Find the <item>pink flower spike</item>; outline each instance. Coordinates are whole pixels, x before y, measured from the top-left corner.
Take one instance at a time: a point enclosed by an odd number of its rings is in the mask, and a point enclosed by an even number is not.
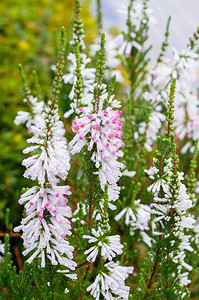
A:
[[[93,115],[88,115],[88,118],[91,119],[93,118]]]
[[[82,122],[81,127],[84,128],[86,124],[84,122],[83,124]]]
[[[56,197],[59,197],[59,193],[56,193]]]
[[[95,136],[91,137],[92,140],[94,141],[95,140]]]
[[[53,209],[52,212],[55,213],[56,213],[56,209]]]
[[[107,119],[105,123],[106,124],[107,124],[108,126],[109,122]]]
[[[81,112],[85,112],[85,109],[83,107],[79,107],[79,109]]]
[[[39,217],[40,219],[43,218],[43,215],[39,214]]]
[[[79,136],[79,139],[82,140],[84,139],[84,136]]]
[[[93,129],[96,129],[96,125],[93,125]]]
[[[74,120],[73,119],[72,124],[76,125],[78,123],[76,122],[78,121]]]
[[[35,204],[34,203],[33,201],[30,201],[30,204],[31,206]]]
[[[47,208],[49,206],[49,202],[46,202],[45,205]]]
[[[39,197],[43,197],[43,193],[41,191],[39,194]]]

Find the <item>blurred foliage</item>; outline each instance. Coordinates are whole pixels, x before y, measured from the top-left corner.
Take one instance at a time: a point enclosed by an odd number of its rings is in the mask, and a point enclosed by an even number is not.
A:
[[[18,200],[20,193],[22,187],[30,185],[23,176],[24,168],[20,165],[24,157],[22,151],[26,143],[24,135],[25,128],[17,126],[13,123],[18,110],[26,110],[26,106],[22,101],[24,97],[22,84],[18,70],[19,62],[23,65],[29,79],[34,81],[33,70],[37,70],[39,82],[42,87],[42,98],[47,99],[50,95],[49,85],[51,86],[53,75],[50,66],[55,62],[56,56],[56,50],[57,39],[61,26],[65,26],[68,41],[72,31],[73,7],[73,0],[16,0],[0,0],[0,67],[0,110],[1,114],[0,123],[0,230],[5,230],[4,221],[3,221],[7,206],[11,208],[11,213],[10,218],[15,226],[19,223],[21,216],[20,206],[18,204]],[[82,18],[85,25],[84,28],[86,32],[86,42],[93,40],[96,34],[93,28],[95,28],[95,22],[90,14],[90,0],[87,0],[83,2],[82,10],[83,10]],[[61,104],[65,108],[66,105],[62,99]],[[63,93],[67,92],[63,89]]]

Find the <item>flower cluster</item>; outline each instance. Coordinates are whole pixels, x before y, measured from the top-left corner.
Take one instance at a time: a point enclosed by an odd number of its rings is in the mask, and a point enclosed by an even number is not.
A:
[[[146,234],[145,230],[149,230],[149,223],[151,215],[151,210],[149,206],[144,204],[141,204],[139,199],[135,200],[133,204],[133,208],[129,207],[124,208],[119,214],[115,216],[115,220],[118,221],[124,216],[125,216],[125,224],[130,227],[130,234],[134,236],[135,230],[139,230],[141,236],[143,240],[147,245],[151,246],[150,239],[150,237]]]
[[[166,183],[162,180],[157,181],[158,185],[153,183],[151,190],[154,195],[154,202],[152,206],[151,214],[155,216],[152,224],[153,234],[155,235],[162,236],[162,239],[167,239],[171,248],[174,247],[175,251],[174,250],[170,252],[170,258],[177,264],[178,276],[182,278],[181,285],[186,285],[190,282],[188,279],[188,272],[182,273],[183,266],[190,272],[193,268],[184,261],[186,257],[186,251],[193,251],[189,240],[191,236],[186,234],[184,229],[193,229],[195,221],[193,217],[187,212],[193,205],[187,193],[186,186],[180,182],[184,179],[182,172],[177,172],[177,176],[178,186],[172,187],[177,189],[175,196],[173,194],[170,187],[171,185],[171,160],[169,160],[166,165],[165,169],[168,170],[167,174],[168,182]],[[152,167],[148,173],[150,173],[150,176],[155,178],[157,175],[157,171],[156,167]],[[159,193],[161,188],[163,189],[164,195],[161,197]],[[176,250],[175,244],[176,242],[177,248]],[[168,228],[168,223],[171,225]]]
[[[168,89],[169,84],[173,76],[178,78],[178,83],[176,89],[175,113],[174,114],[175,119],[174,124],[176,133],[181,141],[186,138],[192,140],[186,142],[184,147],[181,149],[184,154],[189,148],[193,152],[194,147],[193,143],[198,137],[198,118],[199,114],[198,105],[198,98],[196,80],[196,73],[198,66],[198,55],[188,48],[179,52],[173,47],[172,58],[162,58],[161,63],[157,64],[151,71],[147,79],[147,83],[150,91],[144,94],[144,99],[151,101],[154,110],[153,115],[150,119],[149,124],[149,128],[154,128],[154,137],[149,131],[146,133],[152,137],[148,141],[150,147],[154,142],[161,127],[161,125],[164,119],[160,107],[161,102],[165,103],[168,99],[166,92]],[[155,121],[159,117],[159,122]]]
[[[67,151],[67,142],[65,136],[64,138],[65,130],[63,124],[59,119],[58,110],[56,109],[52,112],[50,108],[46,107],[44,111],[40,118],[40,122],[37,123],[37,125],[30,127],[34,133],[33,137],[27,140],[27,142],[32,144],[32,146],[26,148],[23,152],[26,154],[31,152],[33,155],[23,160],[22,165],[26,166],[26,170],[23,176],[33,180],[38,179],[39,184],[43,185],[46,180],[53,186],[57,184],[57,176],[61,179],[65,180],[67,176],[70,167],[69,160],[69,155]]]
[[[95,79],[95,68],[87,68],[86,66],[89,62],[90,64],[91,59],[86,56],[86,54],[80,53],[81,67],[81,72],[84,89],[82,93],[87,94],[94,83]],[[72,88],[70,93],[69,96],[70,99],[74,99],[74,90],[75,84],[77,80],[77,76],[75,75],[75,71],[77,66],[75,54],[74,53],[70,53],[67,57],[70,62],[71,60],[71,64],[69,68],[69,73],[64,75],[63,78],[65,84],[69,83],[70,84],[72,85]],[[76,108],[75,103],[72,103],[71,106],[74,110]]]
[[[102,189],[104,190],[105,184],[108,183],[113,192],[110,191],[110,202],[111,200],[115,201],[118,197],[117,188],[116,184],[119,179],[121,175],[120,168],[124,165],[116,160],[120,157],[122,157],[123,153],[120,148],[124,146],[124,144],[121,139],[122,134],[124,133],[120,130],[123,126],[120,116],[122,111],[114,110],[110,105],[103,110],[101,107],[97,113],[93,112],[92,107],[79,107],[81,114],[73,121],[72,130],[77,133],[69,145],[73,147],[71,152],[72,154],[79,153],[85,145],[89,151],[93,152],[91,159],[95,164],[97,170],[96,174],[99,174],[99,177]]]
[[[16,125],[23,124],[25,124],[29,133],[33,132],[31,126],[36,124],[41,121],[41,117],[40,117],[43,111],[44,107],[44,102],[42,101],[38,101],[38,98],[31,95],[28,97],[27,98],[29,99],[24,99],[24,102],[28,104],[30,108],[30,112],[20,111],[18,111],[17,115],[14,122],[15,122]]]
[[[151,26],[155,25],[157,21],[153,15],[153,10],[143,3],[140,3],[140,1],[130,1],[130,5],[128,0],[124,2],[126,3],[122,3],[121,7],[118,11],[127,18],[127,25],[128,29],[125,30],[129,33],[120,34],[118,37],[118,42],[119,49],[118,54],[128,56],[131,54],[132,48],[135,48],[138,52],[142,51],[143,47],[140,37],[140,28],[143,27],[142,38],[147,38],[148,32],[148,27]]]
[[[32,253],[28,260],[29,264],[37,257],[41,257],[41,267],[44,268],[46,264],[46,255],[53,265],[60,264],[70,269],[74,270],[76,263],[72,260],[74,247],[70,246],[69,242],[66,240],[66,236],[71,234],[71,227],[69,219],[71,216],[71,210],[67,203],[68,201],[65,195],[70,195],[69,186],[58,186],[60,179],[65,180],[70,167],[69,160],[69,155],[67,149],[67,142],[64,136],[65,132],[63,124],[59,119],[58,111],[56,102],[62,74],[64,46],[64,29],[62,29],[61,43],[60,47],[58,68],[53,86],[54,86],[53,95],[53,101],[48,101],[48,104],[43,108],[43,112],[35,124],[30,127],[33,133],[33,137],[27,140],[32,145],[24,150],[24,154],[32,153],[33,155],[23,160],[23,164],[26,168],[24,176],[34,181],[37,180],[38,184],[31,188],[21,195],[19,203],[25,205],[26,217],[21,220],[21,225],[15,228],[15,231],[23,231],[22,237],[24,241],[24,247],[27,249],[22,253],[25,255]]]
[[[71,216],[71,210],[67,203],[68,201],[65,195],[70,195],[69,186],[56,186],[60,179],[65,179],[70,168],[69,157],[66,147],[66,140],[64,136],[65,131],[62,123],[59,119],[57,108],[53,111],[46,107],[43,113],[37,125],[30,127],[34,127],[33,131],[36,135],[27,140],[30,143],[36,144],[25,149],[24,153],[37,151],[37,153],[23,161],[23,165],[27,167],[24,176],[34,180],[38,180],[39,185],[29,189],[22,195],[19,201],[20,204],[25,204],[26,213],[26,217],[21,221],[21,225],[15,228],[15,231],[23,231],[22,237],[24,241],[24,245],[26,249],[23,253],[25,255],[33,251],[31,256],[28,260],[29,264],[36,256],[41,257],[41,266],[45,268],[45,254],[50,259],[52,264],[57,264],[58,262],[71,269],[77,264],[72,261],[74,248],[65,240],[66,236],[71,234],[70,230],[71,228],[69,219]]]
[[[15,231],[23,231],[22,237],[24,241],[24,247],[27,249],[23,252],[24,256],[30,253],[32,254],[27,261],[31,263],[36,256],[41,257],[41,267],[45,267],[45,254],[50,260],[53,266],[58,264],[58,263],[73,270],[76,265],[72,260],[73,255],[72,253],[74,249],[66,239],[66,235],[71,235],[71,227],[69,219],[71,216],[71,210],[67,203],[68,201],[65,195],[70,195],[69,186],[57,186],[53,187],[35,187],[28,189],[25,193],[21,195],[19,202],[21,204],[25,204],[26,213],[26,217],[22,220],[21,225],[15,228]]]
[[[109,90],[102,81],[105,70],[105,36],[101,35],[101,49],[99,53],[98,65],[96,73],[96,82],[93,87],[87,95],[83,95],[82,100],[86,104],[84,107],[80,106],[76,109],[76,117],[72,124],[72,130],[76,133],[74,139],[70,142],[71,154],[79,153],[83,148],[85,153],[90,153],[89,158],[92,162],[92,175],[87,176],[89,183],[89,192],[88,196],[89,200],[86,201],[86,205],[82,206],[82,217],[88,210],[89,228],[90,234],[84,234],[83,238],[93,245],[84,252],[89,262],[95,262],[99,256],[101,264],[99,272],[93,284],[87,288],[95,299],[99,299],[100,293],[107,299],[113,298],[112,293],[120,295],[120,299],[127,299],[129,292],[129,288],[124,285],[125,280],[128,272],[122,272],[118,279],[114,280],[111,290],[109,285],[115,276],[116,272],[109,268],[109,264],[103,265],[107,258],[114,267],[116,265],[112,261],[115,256],[123,253],[123,246],[120,242],[120,237],[117,235],[110,236],[109,216],[107,212],[108,207],[112,209],[117,207],[110,202],[118,199],[120,189],[116,184],[122,174],[120,170],[124,165],[116,160],[124,155],[120,148],[124,146],[121,138],[123,134],[122,129],[123,125],[120,117],[121,113],[118,109],[120,106],[120,102],[114,99],[113,91],[114,77],[109,85]],[[98,186],[98,182],[100,182],[100,192],[93,189],[94,184]],[[76,89],[76,96],[78,96],[80,90]],[[76,214],[80,211],[78,206]],[[108,279],[107,284],[103,278]],[[118,268],[124,269],[117,264]],[[109,275],[111,271],[113,275]]]
[[[124,246],[120,243],[120,237],[119,235],[111,236],[107,236],[105,232],[100,228],[98,228],[97,232],[96,230],[92,228],[92,232],[93,236],[87,235],[83,235],[83,238],[88,240],[89,243],[95,243],[96,245],[90,248],[84,252],[87,256],[88,253],[87,260],[93,262],[95,261],[99,251],[100,251],[100,255],[105,259],[108,259],[110,262],[116,255],[120,255]]]
[[[85,49],[83,25],[81,19],[79,19],[79,16],[81,9],[79,0],[75,0],[74,3],[74,15],[73,34],[73,38],[70,44],[74,46],[72,51],[67,57],[69,61],[71,61],[69,68],[69,72],[63,76],[64,82],[66,84],[71,84],[72,88],[70,93],[68,97],[73,100],[70,105],[71,109],[64,114],[64,117],[67,118],[73,113],[74,113],[79,105],[77,97],[79,96],[82,98],[82,94],[86,95],[92,87],[95,81],[95,72],[96,72],[95,68],[87,68],[87,64],[91,62],[91,59],[86,56],[86,54],[82,53],[82,50]],[[81,105],[87,105],[87,98],[85,96],[81,101]],[[77,90],[79,91],[79,95],[77,95]]]
[[[129,292],[130,288],[126,286],[125,286],[124,282],[127,278],[133,271],[133,267],[127,267],[121,266],[120,267],[118,263],[110,262],[106,264],[105,263],[104,267],[109,272],[105,272],[101,271],[97,276],[94,281],[87,289],[96,300],[100,300],[100,293],[103,295],[104,299],[108,300],[109,299],[115,299],[112,295],[112,294],[117,295],[117,299],[122,299],[127,300],[129,296]]]

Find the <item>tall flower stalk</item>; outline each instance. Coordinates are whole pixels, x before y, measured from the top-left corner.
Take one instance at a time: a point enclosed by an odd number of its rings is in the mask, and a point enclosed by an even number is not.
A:
[[[154,196],[154,201],[151,212],[154,217],[152,224],[152,231],[153,235],[151,243],[152,245],[148,258],[150,260],[148,278],[144,276],[146,283],[143,288],[140,299],[152,299],[158,290],[162,299],[173,299],[174,295],[178,299],[188,299],[190,293],[183,287],[190,283],[188,275],[192,268],[186,261],[187,250],[192,253],[193,249],[190,242],[190,235],[187,234],[187,230],[194,228],[195,219],[189,213],[192,203],[188,194],[185,185],[181,182],[183,179],[183,173],[178,171],[178,165],[179,159],[176,153],[173,130],[174,130],[173,123],[175,84],[175,79],[173,79],[171,85],[169,98],[167,115],[168,129],[165,134],[165,138],[158,138],[156,156],[153,162],[153,166],[145,172],[155,181],[148,189]],[[171,157],[168,156],[171,152]]]
[[[88,215],[88,225],[87,229],[89,234],[83,235],[83,239],[87,241],[93,245],[84,252],[88,261],[94,263],[99,257],[98,274],[94,282],[87,289],[95,299],[99,299],[101,293],[107,300],[112,294],[116,294],[122,299],[127,299],[129,292],[129,288],[124,286],[124,281],[133,270],[133,267],[121,267],[112,261],[115,256],[122,253],[123,245],[121,244],[119,235],[110,235],[109,217],[107,212],[108,208],[115,209],[113,202],[117,200],[119,196],[119,189],[117,182],[122,174],[120,170],[123,165],[116,160],[123,155],[121,148],[124,144],[121,139],[122,133],[121,129],[123,125],[120,118],[121,111],[114,109],[120,107],[120,102],[114,99],[113,91],[114,77],[107,91],[107,86],[103,82],[103,77],[105,70],[105,37],[102,33],[101,40],[101,49],[99,53],[96,75],[96,80],[93,90],[88,94],[82,97],[88,97],[87,106],[78,108],[78,114],[73,122],[72,128],[76,135],[70,143],[72,149],[71,153],[74,154],[82,151],[84,159],[87,163],[84,167],[85,174],[87,178],[87,192],[85,206]],[[122,270],[120,276],[115,276],[118,270]],[[105,263],[108,258],[111,263]]]
[[[95,68],[89,68],[86,66],[91,60],[82,52],[85,48],[84,37],[84,33],[82,21],[80,18],[81,6],[79,0],[74,0],[74,11],[73,32],[73,36],[70,42],[72,46],[71,51],[67,57],[70,62],[68,73],[63,76],[64,83],[72,85],[71,91],[68,97],[70,100],[74,100],[70,103],[71,109],[64,114],[65,118],[69,117],[70,115],[74,113],[79,106],[87,104],[83,102],[87,99],[81,97],[81,93],[83,92],[86,94],[94,83],[95,77]],[[79,46],[79,50],[78,54],[75,47],[77,41]],[[76,88],[81,83],[81,87]],[[81,73],[81,78],[79,77]]]
[[[46,266],[46,261],[48,258],[53,266],[59,264],[74,271],[76,264],[72,259],[74,249],[67,240],[66,236],[71,235],[71,226],[70,224],[71,210],[67,203],[69,199],[65,198],[71,194],[69,185],[57,185],[61,180],[65,180],[70,169],[69,156],[67,149],[67,142],[64,136],[65,132],[63,124],[59,119],[58,110],[58,96],[60,91],[62,78],[62,71],[64,63],[63,55],[65,48],[65,31],[63,27],[61,33],[60,46],[58,54],[58,60],[56,74],[53,85],[53,99],[48,101],[47,105],[44,108],[38,123],[31,126],[34,136],[26,141],[32,145],[23,151],[25,154],[32,153],[32,156],[24,159],[22,164],[26,167],[24,176],[36,182],[36,185],[29,189],[25,189],[19,200],[19,204],[24,204],[25,210],[25,217],[21,220],[21,225],[15,228],[15,231],[23,231],[22,237],[24,242],[25,251],[23,251],[23,255],[29,255],[28,262],[30,263],[39,256],[42,269]]]

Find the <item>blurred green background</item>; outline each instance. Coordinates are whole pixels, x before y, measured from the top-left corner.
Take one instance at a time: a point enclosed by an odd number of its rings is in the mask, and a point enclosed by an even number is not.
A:
[[[26,110],[26,104],[23,103],[24,93],[18,69],[18,64],[21,63],[25,70],[29,82],[34,81],[32,71],[36,69],[41,89],[41,97],[46,99],[50,96],[53,77],[53,73],[50,68],[51,65],[56,63],[56,51],[59,38],[60,27],[65,25],[67,42],[71,38],[73,14],[73,0],[1,0],[0,3],[0,110],[1,114],[0,123],[0,231],[5,231],[5,212],[7,207],[11,209],[10,220],[14,226],[19,224],[21,217],[21,212],[22,208],[18,203],[18,201],[22,187],[30,186],[31,182],[23,177],[24,168],[20,165],[24,157],[22,151],[26,145],[26,138],[28,135],[24,126],[17,126],[13,123],[18,110]],[[83,1],[81,17],[84,23],[84,27],[86,34],[86,42],[92,41],[96,34],[95,29],[95,22],[90,13],[90,0]]]

